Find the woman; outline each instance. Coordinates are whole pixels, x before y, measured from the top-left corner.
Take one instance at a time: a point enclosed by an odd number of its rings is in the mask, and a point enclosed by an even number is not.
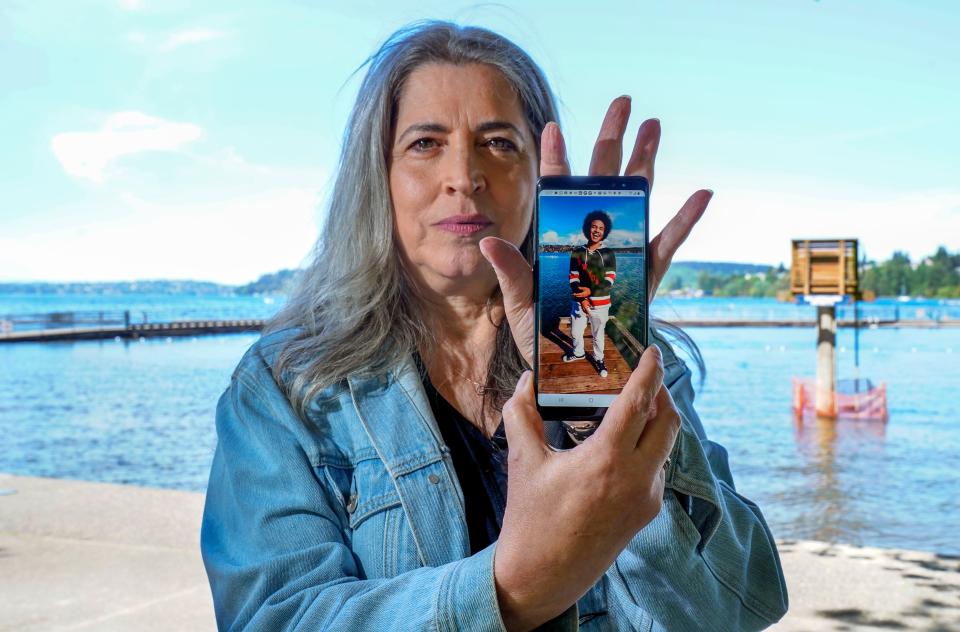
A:
[[[612,228],[612,218],[603,210],[595,210],[585,216],[582,228],[587,244],[571,251],[569,277],[572,295],[571,308],[571,335],[574,349],[562,358],[565,363],[585,358],[584,337],[586,326],[589,320],[593,337],[592,359],[601,378],[609,376],[604,361],[604,333],[610,310],[610,292],[616,278],[616,257],[611,249],[602,247],[602,242],[609,234]]]
[[[531,220],[537,174],[569,174],[552,95],[539,69],[519,47],[488,31],[430,22],[396,33],[371,59],[350,120],[330,210],[313,262],[284,311],[239,364],[217,410],[218,441],[206,499],[201,545],[221,629],[379,629],[527,630],[548,622],[560,628],[759,629],[781,617],[787,595],[773,541],[757,507],[735,493],[722,447],[707,441],[692,406],[690,372],[658,335],[596,433],[573,450],[547,450],[528,370],[532,352]],[[696,192],[651,245],[652,289],[709,200],[709,191]],[[630,100],[615,99],[602,126],[589,172],[616,175]],[[626,173],[652,177],[660,124],[654,119],[642,124]],[[505,469],[493,450],[463,433],[471,428],[485,439],[507,436],[509,480],[505,504],[501,498]]]

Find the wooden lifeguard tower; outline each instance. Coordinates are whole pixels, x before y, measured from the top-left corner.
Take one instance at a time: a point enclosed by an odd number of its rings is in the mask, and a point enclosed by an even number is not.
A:
[[[792,240],[791,273],[790,291],[794,296],[823,297],[823,302],[829,303],[831,299],[836,299],[833,305],[846,297],[856,297],[859,291],[858,260],[858,241],[854,239],[824,240],[807,240]]]
[[[886,418],[885,385],[875,389],[869,384],[862,390],[858,374],[853,381],[853,394],[838,394],[836,374],[836,304],[854,302],[855,352],[855,364],[859,368],[859,319],[857,303],[862,298],[859,287],[858,244],[857,239],[803,239],[792,241],[790,291],[796,302],[812,305],[817,308],[817,372],[813,389],[808,389],[799,379],[794,382],[794,409],[800,415],[808,406],[807,390],[813,390],[813,408],[817,416],[831,418],[841,415],[863,418]]]

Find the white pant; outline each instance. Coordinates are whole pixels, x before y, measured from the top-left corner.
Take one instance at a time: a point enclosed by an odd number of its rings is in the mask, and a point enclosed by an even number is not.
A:
[[[609,318],[610,304],[597,307],[591,307],[589,316],[585,314],[579,303],[572,301],[571,312],[571,331],[574,348],[573,355],[580,356],[585,355],[584,342],[584,333],[589,320],[593,337],[593,358],[598,361],[603,361],[604,355],[604,338],[605,326]]]

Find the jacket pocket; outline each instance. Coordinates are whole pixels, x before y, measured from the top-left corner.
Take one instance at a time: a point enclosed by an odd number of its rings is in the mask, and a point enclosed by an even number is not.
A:
[[[379,459],[369,459],[356,464],[353,474],[346,509],[350,534],[350,546],[366,578],[386,578],[420,567],[415,544],[399,494],[392,479]]]
[[[701,533],[694,522],[685,505],[696,501],[692,497],[683,496],[675,490],[667,489],[665,495],[662,511],[666,511],[679,530],[687,549],[692,550],[699,546],[701,539]]]

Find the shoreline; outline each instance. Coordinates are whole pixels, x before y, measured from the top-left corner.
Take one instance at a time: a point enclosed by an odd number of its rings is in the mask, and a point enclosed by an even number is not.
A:
[[[79,630],[216,630],[212,602],[199,551],[199,530],[204,493],[0,473],[0,595],[0,631]],[[790,612],[770,629],[785,632],[813,630],[867,630],[886,629],[960,630],[960,557],[905,549],[884,549],[814,541],[777,540],[790,595]]]

